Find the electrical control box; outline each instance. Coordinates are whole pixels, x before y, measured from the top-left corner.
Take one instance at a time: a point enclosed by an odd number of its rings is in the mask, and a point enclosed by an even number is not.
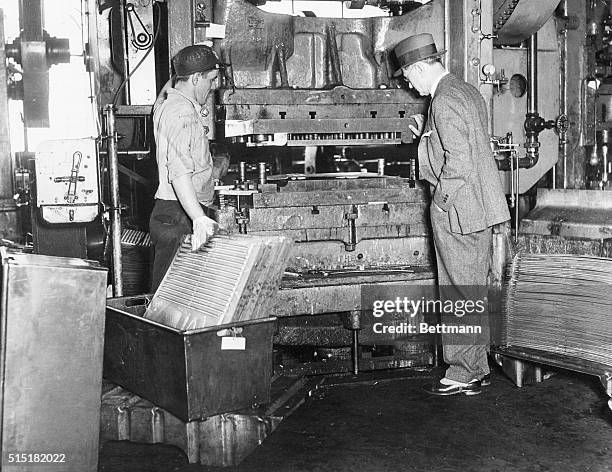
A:
[[[40,210],[42,218],[49,223],[81,223],[93,221],[99,213],[99,187],[98,162],[96,150],[96,141],[92,138],[76,139],[54,140],[42,142],[35,153],[37,206]]]

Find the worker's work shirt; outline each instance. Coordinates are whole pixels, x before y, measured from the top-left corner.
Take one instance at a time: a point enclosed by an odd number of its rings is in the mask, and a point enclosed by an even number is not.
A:
[[[213,201],[214,188],[213,171],[213,163],[206,134],[208,130],[203,115],[203,107],[176,89],[168,89],[166,100],[156,105],[153,114],[154,133],[156,144],[156,154],[159,176],[159,186],[154,198],[165,200],[178,200],[172,185],[173,180],[186,174],[190,174],[198,201],[205,206],[210,206]]]

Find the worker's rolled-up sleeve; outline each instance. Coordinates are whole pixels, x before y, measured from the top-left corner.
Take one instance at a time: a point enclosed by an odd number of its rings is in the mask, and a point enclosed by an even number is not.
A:
[[[193,116],[180,116],[168,129],[168,134],[166,138],[167,151],[166,153],[167,159],[168,181],[170,184],[177,178],[183,175],[193,173],[195,169],[194,161],[192,153],[192,145],[193,131],[200,125]]]

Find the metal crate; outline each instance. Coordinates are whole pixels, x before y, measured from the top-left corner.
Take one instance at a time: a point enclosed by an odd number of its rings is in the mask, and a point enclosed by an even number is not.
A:
[[[104,364],[104,377],[168,411],[183,421],[199,420],[211,416],[269,402],[272,370],[272,340],[275,324],[274,317],[228,324],[188,331],[182,331],[142,318],[151,296],[113,298],[107,301]]]
[[[41,470],[58,470],[70,472],[93,472],[97,470],[100,408],[107,271],[96,263],[77,259],[15,253],[2,251],[2,289],[0,369],[1,383],[0,395],[1,411],[2,470],[20,471]],[[17,461],[15,453],[23,453]]]

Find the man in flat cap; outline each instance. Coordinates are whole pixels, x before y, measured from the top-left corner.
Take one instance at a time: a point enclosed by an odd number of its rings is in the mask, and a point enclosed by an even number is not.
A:
[[[206,118],[208,111],[205,105],[209,93],[216,88],[220,62],[211,48],[203,45],[193,45],[180,50],[172,60],[175,76],[163,89],[154,106],[153,118],[159,181],[154,208],[150,218],[150,232],[155,254],[152,278],[152,292],[157,289],[182,241],[184,235],[192,232],[192,250],[196,250],[212,236],[217,227],[209,208],[213,201],[214,181],[227,171],[227,161],[216,167],[210,153]]]
[[[427,117],[415,116],[416,126],[410,127],[419,140],[418,155],[420,176],[429,182],[432,193],[430,216],[436,255],[440,297],[444,298],[443,293],[450,293],[456,301],[456,296],[468,298],[475,293],[482,293],[477,288],[486,288],[491,256],[492,240],[492,226],[507,221],[510,217],[505,196],[489,142],[487,111],[485,101],[476,88],[449,73],[439,59],[446,51],[438,51],[431,34],[425,33],[411,36],[398,43],[394,51],[400,66],[393,76],[402,75],[421,96],[431,96]],[[445,362],[449,365],[444,378],[425,386],[426,391],[435,395],[451,395],[461,393],[472,395],[481,393],[481,386],[489,384],[489,370],[487,358],[488,343],[474,339],[469,342],[458,342],[457,337],[442,333],[442,340]]]

